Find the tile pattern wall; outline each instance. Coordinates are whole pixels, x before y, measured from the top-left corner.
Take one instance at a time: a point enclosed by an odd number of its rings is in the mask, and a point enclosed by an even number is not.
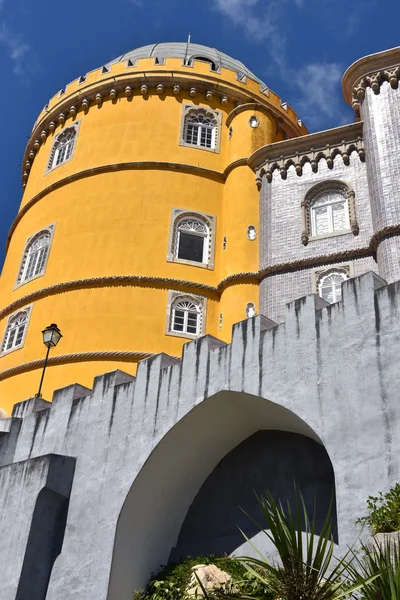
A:
[[[368,178],[371,200],[372,218],[375,232],[387,226],[400,223],[400,88],[393,90],[388,82],[383,82],[379,94],[374,94],[371,88],[367,88],[365,99],[361,107],[361,113],[364,120],[364,143],[368,165]]]
[[[368,177],[371,199],[372,218],[375,232],[379,232],[386,227],[400,224],[400,89],[392,89],[388,82],[384,82],[380,89],[379,94],[374,94],[371,88],[367,88],[365,99],[361,107],[361,113],[364,120],[364,142],[368,160]],[[377,251],[377,258],[380,274],[389,284],[400,279],[400,238],[394,236],[383,239],[379,244]]]
[[[382,240],[379,244],[377,251],[377,260],[379,268],[379,273],[381,277],[387,281],[387,283],[392,283],[400,280],[400,236],[392,236]]]
[[[323,265],[317,265],[311,268],[301,269],[296,271],[277,274],[264,278],[260,284],[260,313],[266,316],[275,322],[279,323],[285,320],[285,307],[287,303],[304,296],[315,293],[314,284],[314,270],[319,271],[325,267],[327,270],[332,268],[332,264],[327,264]],[[356,277],[368,271],[373,271],[378,273],[378,267],[372,256],[355,260],[347,260],[340,263],[335,263],[335,266],[347,265],[351,265],[352,271],[352,276]]]
[[[319,162],[317,173],[312,172],[310,165],[305,164],[302,177],[297,176],[293,167],[289,168],[286,181],[282,179],[278,171],[274,172],[272,182],[268,183],[264,176],[260,197],[260,214],[261,218],[260,237],[260,268],[274,267],[274,265],[291,263],[298,260],[309,259],[362,248],[367,248],[372,235],[372,223],[366,169],[366,164],[361,162],[357,153],[353,152],[350,158],[350,166],[345,166],[340,156],[335,157],[333,169],[329,169],[324,159]],[[356,214],[360,229],[359,235],[355,237],[352,233],[311,241],[305,247],[301,241],[302,225],[301,204],[306,194],[314,185],[330,179],[342,180],[351,185],[355,192]]]

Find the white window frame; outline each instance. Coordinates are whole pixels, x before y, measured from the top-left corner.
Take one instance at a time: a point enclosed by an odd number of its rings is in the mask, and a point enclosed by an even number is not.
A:
[[[181,128],[180,129],[179,145],[200,150],[218,153],[220,152],[220,137],[222,118],[222,113],[219,111],[213,110],[208,107],[201,107],[190,104],[184,104],[182,108]],[[211,146],[201,146],[201,134],[202,126],[199,122],[196,143],[187,142],[187,137],[188,127],[192,118],[201,117],[208,120],[213,124],[211,138]],[[207,129],[211,129],[211,127],[206,127]]]
[[[327,191],[319,194],[313,200],[311,207],[311,237],[321,237],[327,235],[337,235],[346,232],[346,233],[350,232],[350,227],[349,206],[348,199],[336,190]],[[323,207],[327,209],[328,223],[328,231],[319,235],[317,232],[317,220],[316,213],[318,209]],[[342,229],[334,230],[333,207],[338,205],[343,205],[345,216],[345,225]],[[317,204],[320,199],[330,195],[331,194],[339,195],[341,199],[333,199],[321,205]]]
[[[168,293],[168,304],[166,326],[165,334],[168,335],[190,339],[196,339],[204,334],[205,328],[207,299],[201,296],[190,294],[188,294],[174,290],[170,290]],[[188,319],[189,312],[195,312],[185,309],[181,309],[184,313],[184,331],[180,331],[174,330],[174,326],[176,314],[175,312],[176,308],[181,303],[186,303],[191,304],[197,307],[197,328],[196,333],[191,333],[187,331]]]
[[[0,357],[10,353],[22,348],[24,345],[30,321],[32,310],[32,304],[19,310],[10,315],[7,321],[2,340],[0,351]],[[23,332],[20,343],[17,345],[15,345],[8,349],[6,349],[9,339],[9,335],[12,329],[13,322],[17,320],[19,316],[26,314],[26,320]]]
[[[55,228],[55,223],[49,226],[44,228],[28,238],[25,245],[21,262],[19,267],[18,274],[14,289],[28,283],[33,280],[43,276],[45,274],[50,254]],[[30,249],[35,242],[46,233],[49,237],[49,241],[47,245],[47,254],[42,269],[37,273],[28,278],[26,276],[27,270],[29,265]]]
[[[216,226],[216,217],[202,212],[193,212],[186,209],[175,208],[172,210],[168,246],[167,261],[214,270],[214,264],[215,244]],[[207,229],[207,235],[199,233],[195,231],[185,230],[185,233],[204,237],[203,258],[202,262],[179,258],[178,257],[180,231],[179,226],[184,221],[198,221],[203,223]]]
[[[319,296],[328,302],[328,300],[324,299],[322,295],[322,287],[325,280],[329,277],[336,274],[344,277],[343,282],[353,277],[353,264],[344,264],[346,265],[341,264],[329,266],[322,269],[315,270],[313,273],[313,291]],[[336,298],[336,291],[334,291],[334,301],[330,304],[333,304],[342,300]]]
[[[49,159],[46,170],[45,174],[50,172],[67,163],[73,159],[74,154],[77,142],[78,135],[80,126],[80,121],[70,124],[66,126],[60,131],[55,135],[51,149]],[[64,147],[70,145],[71,149],[67,158],[56,164],[57,160],[60,150],[59,138],[69,131],[69,130],[73,130],[74,136]]]
[[[305,246],[311,241],[315,241],[330,237],[352,234],[356,236],[359,234],[359,227],[356,214],[355,193],[351,185],[346,182],[341,180],[332,179],[330,180],[325,180],[311,187],[306,194],[304,199],[301,204],[302,216],[302,228],[301,241]],[[317,234],[316,219],[316,211],[318,207],[314,205],[319,199],[330,194],[338,194],[343,197],[343,201],[345,204],[345,214],[346,228],[339,230],[333,230],[333,206],[342,202],[338,199],[324,205],[328,208],[328,219],[329,233]]]

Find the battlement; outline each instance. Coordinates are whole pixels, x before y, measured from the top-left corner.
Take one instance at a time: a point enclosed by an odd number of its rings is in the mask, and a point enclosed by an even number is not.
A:
[[[262,395],[264,369],[270,370],[272,364],[283,359],[282,353],[283,347],[290,357],[304,346],[313,353],[314,359],[331,347],[333,338],[345,340],[358,325],[361,315],[363,323],[369,318],[369,327],[378,344],[381,323],[391,322],[397,315],[399,282],[388,286],[376,273],[371,272],[342,283],[342,301],[332,306],[317,295],[306,296],[287,304],[284,323],[278,324],[262,315],[245,320],[234,325],[230,345],[210,335],[185,343],[181,360],[162,354],[140,361],[136,378],[118,370],[95,377],[92,390],[77,383],[54,392],[52,403],[35,397],[15,404],[11,418],[0,419],[0,464],[6,464],[2,458],[9,434],[23,421],[18,441],[30,447],[30,452],[39,451],[47,430],[63,430],[63,435],[67,435],[71,426],[76,426],[76,421],[84,416],[90,424],[91,416],[81,407],[92,406],[93,419],[97,421],[96,407],[109,403],[104,409],[111,429],[119,397],[124,396],[124,401],[140,410],[142,418],[157,425],[161,415],[172,402],[179,405],[182,400],[205,398],[224,388]],[[148,398],[154,399],[150,405]]]
[[[71,490],[62,550],[51,571],[47,600],[69,600],[72,596],[98,600],[131,599],[133,591],[145,585],[151,572],[166,563],[177,541],[184,519],[202,485],[224,457],[256,432],[287,432],[322,447],[333,469],[338,505],[339,552],[355,539],[354,523],[367,496],[389,488],[400,476],[400,441],[395,433],[400,414],[398,399],[398,356],[400,352],[400,282],[388,285],[372,271],[342,284],[342,302],[330,305],[314,294],[288,304],[284,322],[278,325],[262,315],[235,324],[231,345],[208,335],[186,344],[181,361],[161,353],[139,363],[136,378],[117,370],[96,377],[91,390],[75,383],[54,393],[52,404],[34,397],[16,405],[11,418],[0,420],[0,477],[8,482],[0,490],[3,519],[0,524],[5,540],[19,539],[18,544],[0,546],[0,560],[4,572],[11,573],[3,600],[13,600],[21,569],[27,569],[24,558],[26,545],[32,544],[30,525],[49,465],[54,464],[61,484],[64,480]],[[24,519],[7,518],[22,506]],[[65,474],[69,458],[74,458],[74,469]],[[39,471],[41,476],[31,476],[26,487],[26,474]],[[241,547],[240,553],[249,553],[249,548]],[[52,461],[47,456],[59,455]]]

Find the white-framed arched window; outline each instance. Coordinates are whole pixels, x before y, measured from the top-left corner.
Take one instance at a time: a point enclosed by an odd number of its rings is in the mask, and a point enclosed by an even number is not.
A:
[[[341,287],[343,282],[349,279],[349,267],[342,268],[334,268],[324,272],[320,272],[317,277],[317,289],[318,295],[331,304],[335,303],[341,300],[342,296],[342,291]]]
[[[169,296],[167,320],[167,328],[166,333],[182,337],[195,338],[203,334],[204,323],[205,319],[205,313],[206,299],[202,297],[175,291],[170,291]]]
[[[27,331],[31,310],[32,307],[30,306],[13,314],[9,317],[3,337],[1,349],[1,353],[4,354],[22,347],[24,343]]]
[[[202,149],[214,151],[219,151],[219,132],[221,119],[220,112],[209,109],[193,107],[193,105],[184,105],[183,107],[180,145],[196,147]]]
[[[76,143],[79,127],[79,123],[75,123],[72,125],[67,127],[57,134],[54,140],[51,151],[47,168],[47,172],[63,164],[72,159]]]
[[[359,228],[355,212],[355,195],[351,186],[344,182],[339,180],[333,180],[329,181],[324,181],[314,186],[308,191],[302,204],[303,228],[301,239],[303,244],[307,245],[311,238],[338,235],[351,232],[357,236],[359,232]]]
[[[54,231],[54,224],[27,239],[20,267],[16,284],[17,286],[26,283],[31,280],[44,274],[48,260],[50,248]]]
[[[179,262],[209,268],[213,268],[214,245],[215,231],[215,217],[201,213],[194,213],[188,212],[182,209],[173,209],[170,234],[169,249],[167,260],[173,262]]]
[[[331,233],[335,233],[347,230],[350,230],[349,210],[348,199],[340,192],[336,190],[322,192],[315,198],[311,206],[311,232],[312,236],[319,236]]]

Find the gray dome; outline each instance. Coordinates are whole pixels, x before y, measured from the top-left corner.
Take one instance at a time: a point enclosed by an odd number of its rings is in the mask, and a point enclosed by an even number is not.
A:
[[[182,42],[165,42],[144,46],[130,51],[113,60],[107,66],[120,62],[131,61],[134,65],[139,58],[149,58],[160,59],[162,63],[164,58],[177,58],[191,60],[198,59],[213,63],[215,70],[222,66],[235,72],[242,76],[244,75],[256,81],[264,86],[266,85],[241,62],[225,54],[214,48],[207,47],[202,45]]]

